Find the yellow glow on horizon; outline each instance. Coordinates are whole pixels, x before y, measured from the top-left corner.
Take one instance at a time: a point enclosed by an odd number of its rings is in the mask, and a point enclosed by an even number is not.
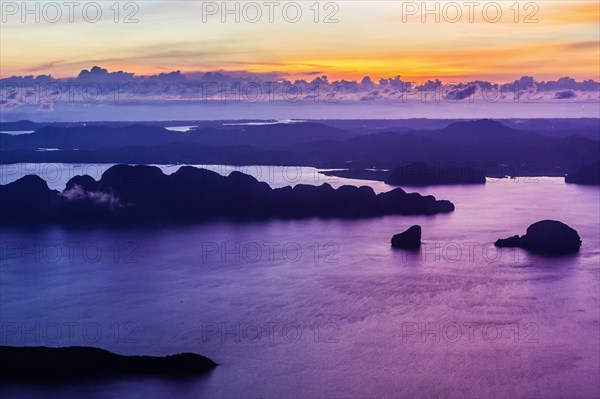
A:
[[[487,23],[479,16],[474,23],[421,23],[418,16],[406,23],[402,23],[399,2],[345,2],[341,1],[338,24],[315,24],[310,19],[297,24],[276,23],[250,24],[222,24],[219,19],[203,25],[199,19],[199,2],[141,2],[140,23],[127,25],[104,21],[94,24],[85,23],[39,24],[3,23],[0,44],[2,48],[0,76],[51,74],[56,77],[76,76],[80,70],[98,65],[112,71],[119,70],[145,75],[178,70],[185,72],[218,71],[244,71],[258,73],[274,73],[290,79],[311,79],[315,76],[327,75],[330,80],[357,80],[369,75],[373,80],[401,75],[405,79],[421,82],[429,79],[506,81],[529,75],[541,79],[554,79],[567,75],[579,79],[599,79],[600,41],[600,3],[596,1],[539,1],[538,23],[511,23],[511,13],[498,24]]]

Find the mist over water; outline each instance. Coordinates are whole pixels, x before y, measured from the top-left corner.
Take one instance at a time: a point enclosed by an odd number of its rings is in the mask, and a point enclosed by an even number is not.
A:
[[[2,317],[2,345],[97,346],[122,354],[162,355],[190,351],[208,356],[221,365],[205,377],[182,381],[126,378],[76,386],[25,387],[14,384],[0,388],[10,397],[31,397],[42,393],[63,397],[107,397],[282,397],[294,392],[297,397],[455,397],[468,398],[545,397],[597,397],[600,393],[598,378],[600,359],[600,228],[600,189],[566,184],[561,178],[520,178],[513,180],[490,180],[486,185],[404,188],[454,202],[454,213],[432,216],[392,216],[359,220],[303,220],[236,223],[222,222],[157,229],[1,229],[0,310]],[[517,249],[493,248],[494,240],[525,232],[528,225],[543,219],[559,219],[577,230],[584,242],[578,255],[548,259]],[[215,166],[208,168],[226,174],[235,169],[253,175],[275,187],[298,183],[371,185],[378,193],[393,188],[382,183],[321,176],[314,168],[233,167]],[[423,227],[423,245],[418,253],[390,249],[390,238],[416,223]],[[62,190],[71,172],[65,164],[50,187]],[[17,178],[22,165],[9,165]],[[174,172],[178,166],[162,167],[166,174]]]

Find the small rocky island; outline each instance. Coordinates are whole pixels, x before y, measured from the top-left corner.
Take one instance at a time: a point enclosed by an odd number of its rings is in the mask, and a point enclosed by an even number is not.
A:
[[[116,165],[107,170],[98,182],[89,176],[77,176],[69,180],[64,191],[50,190],[44,180],[37,176],[29,175],[9,184],[0,186],[0,225],[55,224],[92,225],[97,224],[132,225],[176,223],[195,223],[217,218],[232,219],[307,218],[311,217],[330,218],[359,218],[389,215],[429,215],[452,212],[455,206],[450,202],[414,193],[407,193],[399,188],[377,195],[371,187],[343,186],[335,189],[327,183],[320,186],[302,185],[275,189],[251,176],[236,172],[223,176],[208,170],[185,166],[170,175],[165,175],[159,167]]]
[[[394,185],[421,186],[444,185],[459,185],[482,184],[486,184],[486,179],[482,169],[466,165],[451,164],[442,166],[432,166],[422,162],[418,162],[396,168],[390,171],[385,181],[386,184]]]
[[[424,186],[447,185],[461,185],[486,184],[486,177],[481,167],[479,168],[467,165],[451,164],[440,166],[433,166],[423,162],[415,162],[387,170],[356,169],[324,171],[322,173],[329,176],[333,176],[345,178],[381,181],[391,185],[402,186]]]
[[[144,356],[123,356],[102,349],[90,347],[63,347],[59,348],[43,347],[22,347],[0,346],[0,380],[78,380],[84,378],[90,379],[107,377],[136,376],[153,376],[176,377],[197,375],[209,372],[218,365],[207,357],[191,353],[184,353],[162,357]]]
[[[421,227],[418,225],[414,225],[402,233],[397,234],[392,237],[391,244],[392,248],[414,249],[418,249],[421,245]]]
[[[499,239],[495,242],[495,246],[500,247],[517,247],[548,255],[560,255],[578,252],[582,242],[579,235],[576,230],[565,224],[559,221],[549,220],[543,220],[535,223],[528,227],[525,235],[521,236],[516,235],[505,239]]]

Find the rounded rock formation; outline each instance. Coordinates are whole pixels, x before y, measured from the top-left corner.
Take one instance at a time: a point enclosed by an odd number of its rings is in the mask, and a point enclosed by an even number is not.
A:
[[[526,234],[522,236],[514,236],[504,239],[500,239],[496,241],[495,246],[500,247],[518,247],[550,255],[559,255],[573,253],[579,251],[582,242],[579,235],[576,230],[565,224],[559,221],[549,220],[544,220],[533,224],[527,228]]]
[[[416,249],[420,247],[421,243],[421,227],[418,225],[414,225],[407,230],[402,233],[393,236],[391,242],[391,247],[395,248]]]

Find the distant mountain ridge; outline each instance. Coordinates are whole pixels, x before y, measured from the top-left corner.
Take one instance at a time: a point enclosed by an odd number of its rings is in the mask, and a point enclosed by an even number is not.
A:
[[[223,129],[211,128],[199,128],[190,130],[186,132],[173,132],[159,126],[135,125],[120,127],[113,127],[97,125],[67,127],[45,126],[29,134],[12,135],[8,134],[0,134],[3,149],[27,149],[48,148],[71,149],[94,149],[130,146],[134,145],[145,146],[162,145],[175,142],[190,143],[212,146],[249,145],[265,149],[275,149],[323,138],[336,141],[346,140],[354,135],[341,129],[311,122],[307,123],[231,127]]]
[[[434,167],[444,168],[451,163],[476,167],[488,176],[563,176],[579,167],[597,161],[600,151],[600,141],[574,135],[566,137],[553,137],[533,131],[517,130],[496,121],[484,119],[471,121],[458,121],[434,130],[385,131],[363,135],[317,122],[237,126],[207,125],[184,133],[169,131],[163,127],[138,125],[109,127],[104,126],[44,127],[31,134],[16,135],[0,134],[0,163],[29,162],[53,162],[148,163],[216,163],[239,164],[300,165],[326,168],[359,169],[363,168],[390,169],[412,162],[425,162]],[[38,148],[53,148],[61,151],[39,152]]]

